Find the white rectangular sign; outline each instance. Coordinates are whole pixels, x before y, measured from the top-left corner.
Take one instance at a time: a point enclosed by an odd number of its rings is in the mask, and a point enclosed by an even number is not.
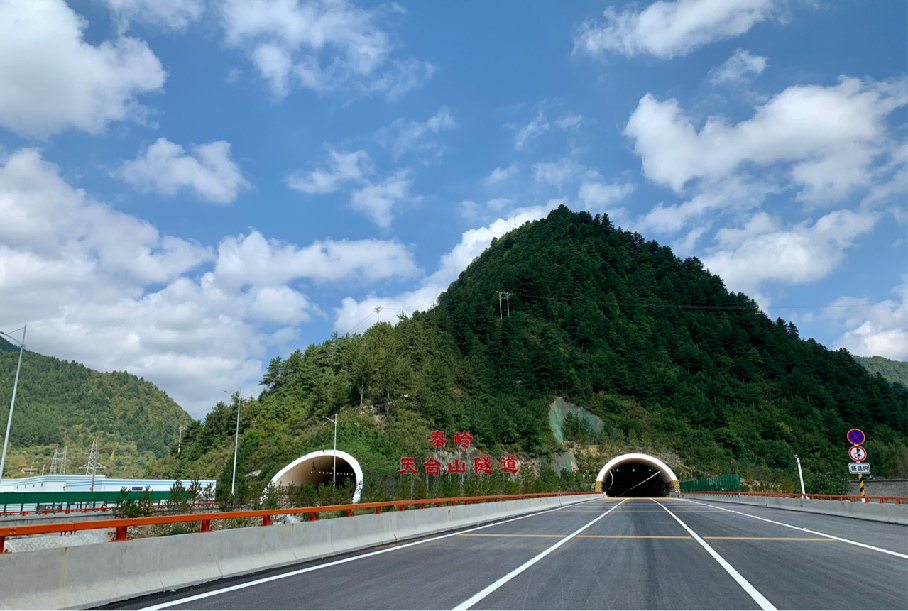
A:
[[[852,474],[870,474],[870,464],[868,463],[851,462],[849,465],[849,472]]]

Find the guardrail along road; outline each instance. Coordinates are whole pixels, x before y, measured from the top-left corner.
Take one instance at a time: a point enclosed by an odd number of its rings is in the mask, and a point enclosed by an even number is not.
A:
[[[908,526],[718,502],[671,498],[637,499],[601,499],[398,544],[116,604],[106,608],[267,609],[727,609],[908,609]]]

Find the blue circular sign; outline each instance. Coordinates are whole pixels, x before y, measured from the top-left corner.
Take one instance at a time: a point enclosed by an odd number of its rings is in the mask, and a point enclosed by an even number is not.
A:
[[[848,441],[853,445],[860,445],[864,443],[865,439],[865,435],[861,430],[857,429],[850,429],[847,434]]]

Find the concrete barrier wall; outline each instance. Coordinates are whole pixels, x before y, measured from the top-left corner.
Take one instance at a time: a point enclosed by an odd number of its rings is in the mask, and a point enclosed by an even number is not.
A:
[[[433,508],[277,525],[143,539],[0,555],[0,609],[54,609],[86,607],[224,578],[344,553],[589,500],[600,495],[555,497]]]
[[[772,497],[752,497],[724,495],[694,494],[687,495],[681,494],[683,498],[694,500],[728,502],[746,505],[770,507],[812,513],[840,516],[868,520],[908,525],[908,505],[902,504],[869,502],[867,503]]]

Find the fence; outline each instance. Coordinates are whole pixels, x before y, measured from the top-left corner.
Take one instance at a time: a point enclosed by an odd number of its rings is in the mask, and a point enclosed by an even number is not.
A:
[[[122,498],[120,491],[102,491],[54,492],[29,492],[0,492],[0,513],[21,513],[27,511],[60,510],[69,511],[74,510],[97,509],[115,506],[116,502]],[[158,504],[169,499],[171,494],[170,490],[148,491],[154,504]],[[145,489],[128,491],[128,499],[141,499],[146,493]]]
[[[240,518],[261,518],[263,526],[270,526],[274,515],[302,515],[310,521],[317,520],[320,513],[331,512],[339,512],[348,517],[352,517],[354,511],[372,510],[374,514],[381,514],[385,509],[403,511],[410,507],[424,508],[432,506],[439,507],[450,505],[467,504],[550,497],[584,495],[590,496],[589,492],[557,492],[528,494],[410,500],[295,508],[189,514],[76,522],[0,527],[0,553],[10,553],[5,551],[5,537],[61,533],[72,533],[83,530],[114,529],[114,541],[128,540],[128,527],[161,524],[200,523],[200,532],[210,532],[212,520],[224,520]]]
[[[682,488],[682,492],[692,494],[704,494],[719,495],[731,497],[762,497],[785,498],[801,498],[809,500],[828,500],[832,501],[836,500],[845,502],[888,503],[899,505],[904,504],[908,505],[908,497],[890,496],[875,496],[843,495],[815,494],[785,493],[755,492],[727,491],[729,492],[717,491],[684,491]]]
[[[684,493],[689,492],[741,492],[741,486],[740,476],[736,474],[723,475],[680,482],[680,491]]]

